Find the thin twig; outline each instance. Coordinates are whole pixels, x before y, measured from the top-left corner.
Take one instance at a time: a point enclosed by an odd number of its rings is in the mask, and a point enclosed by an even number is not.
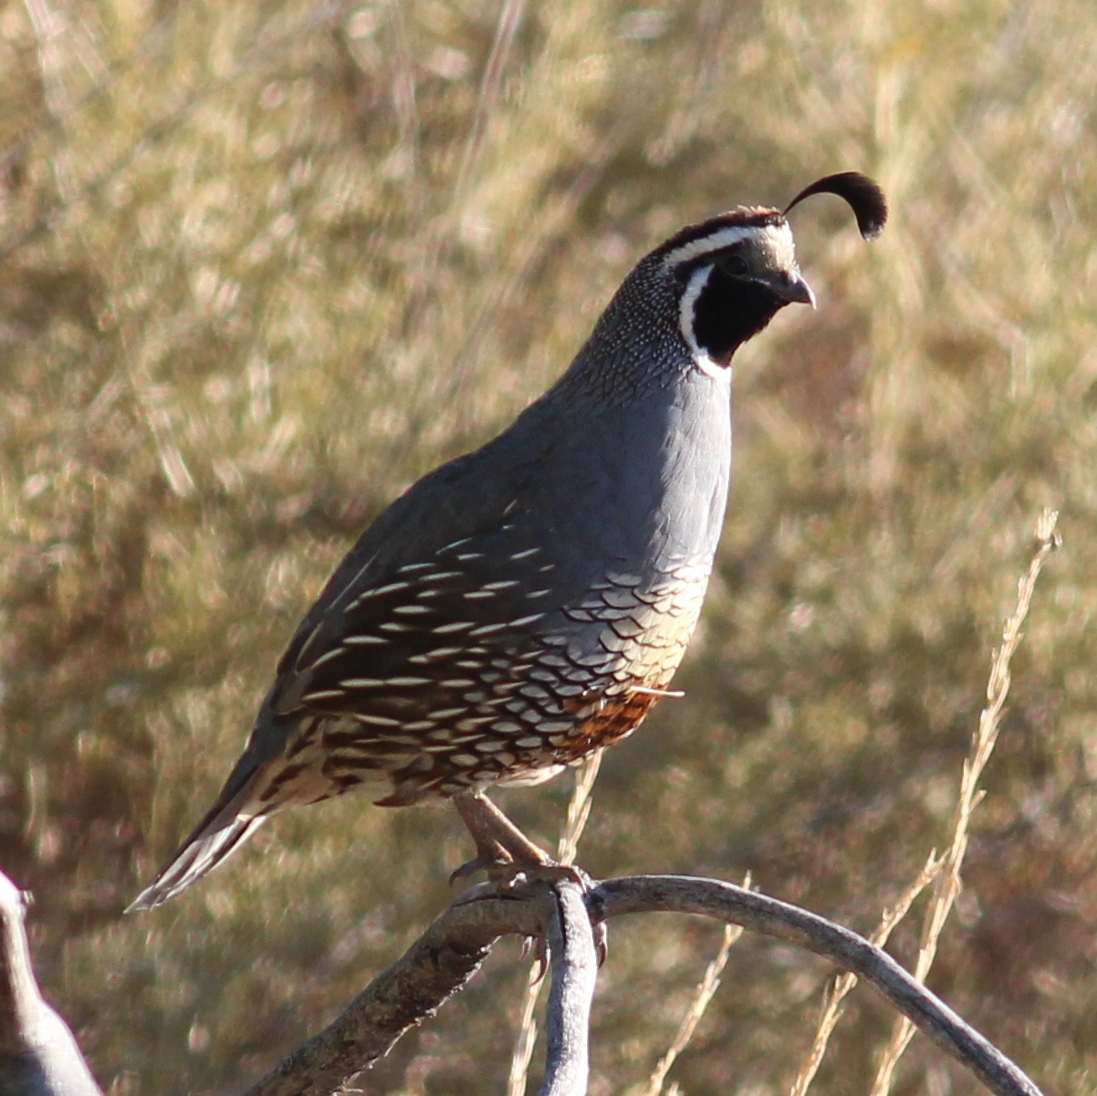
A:
[[[64,202],[73,202],[79,194],[79,182],[67,129],[63,120],[71,109],[72,99],[65,82],[76,71],[85,70],[96,84],[105,80],[107,69],[91,38],[79,23],[71,18],[67,12],[52,8],[47,0],[24,0],[24,6],[37,41],[37,53],[44,98],[49,113],[55,120],[61,137],[50,159],[58,192]]]
[[[674,1063],[688,1045],[700,1021],[720,984],[720,977],[727,962],[731,948],[743,933],[743,927],[725,924],[721,946],[716,956],[708,965],[691,1006],[682,1021],[668,1050],[660,1059],[651,1075],[644,1096],[660,1096],[667,1076]],[[743,885],[749,887],[749,877]]]
[[[914,974],[919,981],[924,981],[934,961],[941,933],[961,887],[961,870],[967,847],[971,815],[981,797],[978,782],[996,744],[1003,710],[1011,683],[1010,662],[1021,640],[1023,624],[1027,616],[1038,577],[1048,554],[1062,542],[1056,530],[1058,511],[1045,510],[1037,521],[1035,532],[1037,547],[1026,573],[1019,581],[1017,603],[1004,627],[1002,645],[994,654],[986,694],[988,703],[981,713],[968,758],[963,763],[959,799],[953,816],[951,845],[944,855],[944,867],[935,884],[933,896],[923,927],[922,939]],[[913,1035],[913,1027],[905,1017],[896,1022],[888,1045],[881,1059],[870,1096],[886,1096],[896,1066]]]
[[[840,1003],[857,984],[857,975],[844,973],[834,978],[826,992],[811,1049],[790,1090],[790,1096],[805,1096],[819,1068],[831,1037],[841,1015]],[[878,927],[869,939],[875,946],[883,947],[896,927],[905,917],[916,899],[939,874],[944,862],[934,851],[930,855],[920,874],[904,893],[894,907],[885,911]]]

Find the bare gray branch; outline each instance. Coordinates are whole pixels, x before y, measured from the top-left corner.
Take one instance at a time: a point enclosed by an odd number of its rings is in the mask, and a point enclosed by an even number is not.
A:
[[[587,1088],[589,1014],[597,973],[595,929],[604,919],[629,913],[676,912],[709,916],[802,946],[868,982],[947,1053],[971,1070],[997,1096],[1041,1096],[1033,1081],[882,950],[856,934],[813,913],[727,882],[686,876],[637,876],[606,881],[586,889],[575,879],[558,877],[475,887],[447,909],[396,964],[373,981],[330,1026],[297,1049],[248,1092],[247,1096],[322,1096],[342,1090],[353,1077],[386,1053],[407,1029],[432,1014],[474,974],[500,936],[514,934],[544,938],[550,950],[553,983],[549,1001],[546,1075],[540,1096],[583,1096]],[[30,965],[21,892],[0,873],[0,1091],[18,1096],[102,1096],[68,1028],[41,996]]]
[[[1000,1096],[1040,1096],[1040,1091],[1022,1070],[918,982],[888,954],[855,933],[806,910],[731,884],[711,879],[671,876],[643,876],[609,880],[599,885],[589,899],[597,915],[608,917],[628,913],[667,911],[699,914],[727,921],[805,947],[868,982],[948,1054],[974,1072],[989,1090]]]
[[[576,922],[571,886],[537,883],[500,892],[486,885],[476,888],[442,915],[403,959],[371,985],[329,1028],[285,1060],[270,1076],[251,1089],[246,1096],[321,1096],[335,1091],[354,1074],[385,1053],[404,1030],[432,1013],[472,975],[498,937],[510,933],[541,936],[563,931],[565,938],[552,949],[554,958],[553,1010],[544,1096],[579,1096],[585,1089],[587,1063],[585,1026],[594,974],[590,966],[594,942],[559,927],[558,915],[569,927]],[[586,892],[586,905],[592,922],[624,914],[656,911],[690,913],[716,918],[801,946],[862,977],[951,1056],[973,1071],[996,1096],[1041,1096],[1038,1088],[1020,1069],[926,989],[887,954],[858,935],[808,911],[728,883],[710,879],[673,876],[639,876],[605,881]],[[580,1038],[572,1026],[581,1014],[585,1030]]]
[[[380,975],[325,1029],[285,1058],[273,1071],[249,1089],[246,1096],[320,1096],[338,1091],[350,1078],[387,1053],[404,1031],[432,1014],[475,973],[499,936],[515,933],[526,936],[541,936],[545,922],[545,903],[552,900],[544,891],[514,890],[497,893],[485,886],[472,889],[434,921],[411,949],[389,969]]]
[[[592,924],[584,902],[583,890],[577,882],[565,880],[554,884],[555,908],[548,924],[548,942],[553,980],[546,1016],[547,1053],[546,1074],[540,1096],[585,1096],[589,1072],[589,1023],[598,965]]]

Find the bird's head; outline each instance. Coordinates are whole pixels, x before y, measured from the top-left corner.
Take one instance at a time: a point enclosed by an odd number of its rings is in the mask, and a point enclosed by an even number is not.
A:
[[[882,231],[887,217],[886,199],[876,182],[854,171],[819,179],[799,193],[784,210],[742,206],[681,230],[644,260],[661,265],[679,285],[679,328],[696,361],[727,367],[736,348],[764,328],[779,310],[789,303],[815,304],[814,294],[798,268],[792,231],[786,218],[790,210],[807,196],[827,192],[844,198],[852,209],[863,237],[870,240]]]

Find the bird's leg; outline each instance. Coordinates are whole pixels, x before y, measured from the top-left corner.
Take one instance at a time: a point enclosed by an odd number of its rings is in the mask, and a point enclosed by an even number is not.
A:
[[[477,847],[477,859],[458,870],[457,877],[479,869],[502,864],[524,867],[550,867],[556,863],[552,858],[523,834],[521,830],[481,791],[470,791],[454,795],[453,800]]]
[[[471,790],[454,795],[453,800],[477,846],[477,857],[459,868],[450,876],[451,883],[478,870],[486,870],[496,878],[512,878],[520,873],[551,878],[559,875],[577,883],[586,891],[592,888],[593,882],[583,870],[573,865],[561,865],[530,840],[483,792]],[[608,954],[608,936],[606,922],[598,919],[593,924],[599,967]],[[547,968],[547,953],[544,938],[534,943],[540,978]]]

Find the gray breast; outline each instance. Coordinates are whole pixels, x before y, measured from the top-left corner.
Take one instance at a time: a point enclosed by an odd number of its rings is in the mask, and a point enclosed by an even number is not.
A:
[[[697,375],[625,407],[578,410],[504,505],[479,531],[433,548],[348,587],[300,638],[271,703],[271,717],[287,728],[286,751],[305,771],[322,765],[317,795],[335,794],[355,782],[389,788],[385,802],[400,803],[549,770],[631,732],[671,680],[697,623],[724,512],[731,451],[726,381]],[[484,461],[523,451],[521,435],[482,450]],[[273,807],[282,793],[272,786],[266,801]]]

